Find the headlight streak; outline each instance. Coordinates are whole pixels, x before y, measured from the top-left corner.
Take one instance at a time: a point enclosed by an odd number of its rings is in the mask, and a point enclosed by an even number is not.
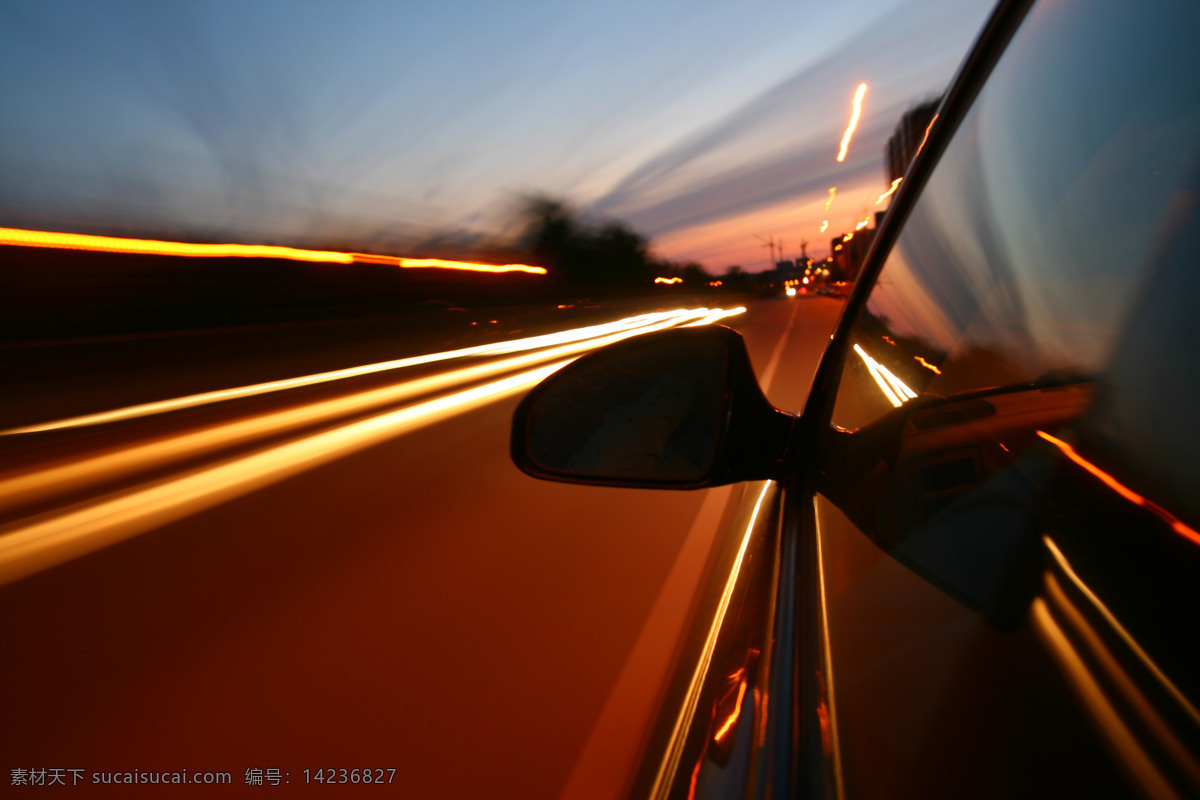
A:
[[[871,375],[892,405],[898,407],[909,400],[916,398],[917,394],[895,375],[866,353],[860,345],[855,344],[853,348],[863,361]]]
[[[674,326],[681,320],[710,309],[693,309],[688,314],[664,317],[648,325],[543,351],[451,371],[293,408],[261,414],[128,447],[116,452],[108,453],[37,471],[26,472],[0,482],[0,511],[32,503],[45,498],[77,491],[186,459],[196,458],[322,423],[331,423],[354,414],[366,413],[375,409],[533,365],[571,356],[640,334]],[[694,325],[743,312],[741,308],[729,311],[715,310]]]
[[[257,490],[403,434],[530,387],[574,359],[570,358],[476,387],[364,419],[291,442],[201,468],[34,518],[0,527],[0,585],[103,548]]]
[[[706,316],[698,320],[681,325],[680,327],[694,327],[704,325],[712,324],[728,317],[743,314],[746,310],[745,306],[729,310],[717,309],[713,310]]]
[[[710,314],[713,310],[703,308],[638,315],[609,323],[584,327],[563,332],[410,357],[305,376],[207,392],[86,415],[4,430],[0,430],[0,436],[32,433],[115,422],[208,404],[319,384],[458,358],[503,354],[540,348],[603,336],[617,332],[636,330],[665,320]]]
[[[168,477],[0,526],[0,585],[119,542],[401,435],[530,387],[589,350],[644,333],[674,327],[699,313],[716,320],[745,310],[694,309],[686,312],[648,315],[635,319],[653,319],[650,323],[587,340],[326,401],[190,432],[70,464],[16,477],[0,484],[0,507],[88,487],[185,458],[190,459],[302,427],[327,422],[434,391],[536,364],[543,365],[475,387],[382,413]]]

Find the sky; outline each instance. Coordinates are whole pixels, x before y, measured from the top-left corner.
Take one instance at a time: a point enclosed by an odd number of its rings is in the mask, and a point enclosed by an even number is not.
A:
[[[649,237],[660,258],[699,261],[716,273],[735,263],[753,272],[771,265],[766,239],[782,243],[784,256],[825,256],[833,234],[854,229],[888,187],[881,153],[903,111],[942,94],[990,11],[992,0],[749,0],[611,0],[585,3],[568,0],[102,0],[0,0],[0,226],[402,252],[486,244],[519,232],[523,202],[532,195],[562,199],[589,221],[620,220]],[[835,161],[856,88],[869,84],[846,160]]]

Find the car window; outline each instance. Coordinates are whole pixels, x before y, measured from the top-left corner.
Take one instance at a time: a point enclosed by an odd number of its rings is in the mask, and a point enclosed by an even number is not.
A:
[[[1195,197],[1200,134],[1200,57],[1191,39],[1200,22],[1200,7],[1183,3],[1131,4],[1076,1],[1040,4],[1032,10],[961,124],[914,205],[853,328],[853,349],[847,359],[833,414],[834,424],[853,431],[920,395],[948,396],[1033,382],[1064,384],[1098,375],[1108,366],[1136,305],[1155,300],[1155,270],[1187,226],[1186,210]]]

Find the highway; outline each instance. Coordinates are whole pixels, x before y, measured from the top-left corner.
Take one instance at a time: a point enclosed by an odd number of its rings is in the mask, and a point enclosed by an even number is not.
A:
[[[657,316],[549,341],[521,335],[482,351],[423,342],[387,359],[352,363],[290,360],[226,387],[176,393],[188,380],[166,372],[158,390],[99,387],[88,402],[45,402],[69,414],[36,421],[25,408],[0,430],[0,768],[32,771],[90,796],[369,795],[544,798],[617,796],[632,769],[695,593],[727,520],[750,487],[725,487],[697,492],[653,492],[550,484],[521,475],[508,459],[509,422],[516,403],[537,378],[586,349],[649,327],[718,321],[742,331],[769,400],[797,411],[842,304],[826,298],[756,300],[740,315]],[[151,775],[219,780],[222,785],[147,786]],[[351,770],[372,770],[372,784],[328,785],[351,778]],[[122,413],[93,418],[104,407]]]

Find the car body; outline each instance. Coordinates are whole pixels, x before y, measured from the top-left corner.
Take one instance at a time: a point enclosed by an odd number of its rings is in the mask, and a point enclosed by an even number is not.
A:
[[[633,797],[1195,797],[1200,795],[1200,651],[1194,644],[1200,585],[1200,290],[1200,50],[1200,8],[1191,3],[1001,2],[960,69],[876,236],[802,410],[775,410],[758,389],[741,337],[728,329],[700,328],[652,334],[582,358],[532,391],[515,414],[512,449],[516,464],[534,477],[605,485],[687,489],[754,480],[753,504],[731,531],[680,651],[678,675],[663,689],[659,723],[647,738],[643,766],[628,786]]]

